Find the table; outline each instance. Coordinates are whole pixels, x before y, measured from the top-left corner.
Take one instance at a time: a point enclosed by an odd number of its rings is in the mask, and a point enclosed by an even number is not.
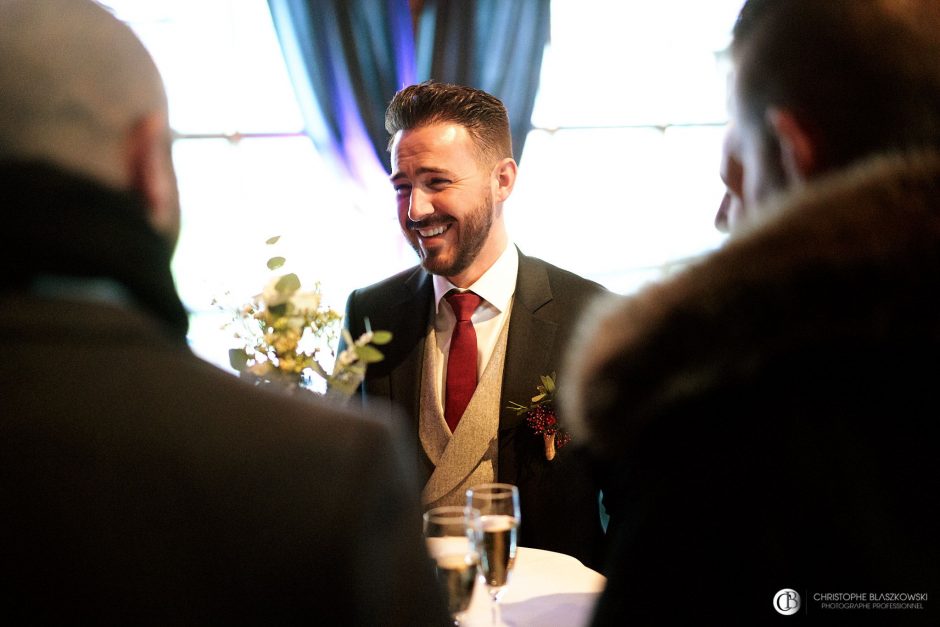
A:
[[[532,548],[518,547],[516,561],[506,589],[500,602],[501,624],[508,627],[542,627],[549,625],[556,627],[581,627],[589,622],[597,598],[606,584],[606,578],[574,558],[564,554]],[[491,627],[491,605],[484,581],[479,577],[471,603],[462,625],[469,627]]]

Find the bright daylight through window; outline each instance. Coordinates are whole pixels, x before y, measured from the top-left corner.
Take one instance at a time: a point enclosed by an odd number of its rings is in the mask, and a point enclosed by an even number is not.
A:
[[[552,41],[543,66],[541,87],[515,193],[506,206],[510,234],[523,251],[597,280],[616,292],[628,293],[690,257],[713,248],[722,241],[711,224],[723,191],[716,172],[725,119],[725,68],[720,59],[741,0],[553,0]],[[281,234],[282,252],[303,280],[322,281],[324,300],[341,311],[348,292],[414,263],[415,258],[399,236],[391,187],[376,192],[377,202],[354,201],[331,167],[321,159],[305,133],[265,0],[105,0],[143,39],[163,72],[170,100],[171,124],[178,137],[174,150],[183,208],[183,231],[173,265],[177,286],[192,315],[190,340],[197,353],[224,367],[232,338],[220,328],[226,318],[211,303],[226,292],[241,301],[256,293],[265,280],[266,238]]]

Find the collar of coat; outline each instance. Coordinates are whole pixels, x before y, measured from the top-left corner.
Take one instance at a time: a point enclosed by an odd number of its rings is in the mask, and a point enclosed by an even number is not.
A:
[[[67,279],[111,281],[120,286],[140,308],[159,318],[170,333],[184,343],[189,318],[178,296],[170,270],[171,246],[149,226],[142,198],[131,192],[111,189],[87,178],[46,163],[38,162],[0,163],[0,206],[4,211],[6,239],[0,250],[0,291],[29,291],[34,281],[50,277]]]
[[[772,199],[761,211],[762,218],[728,239],[724,246],[667,279],[650,286],[631,297],[613,297],[599,301],[585,317],[577,333],[567,368],[570,393],[561,400],[575,437],[591,443],[599,454],[615,454],[634,442],[638,431],[663,409],[729,381],[745,381],[782,356],[820,346],[852,345],[855,340],[887,343],[940,337],[940,305],[934,304],[940,283],[940,153],[880,155],[843,171],[823,177],[790,194]]]

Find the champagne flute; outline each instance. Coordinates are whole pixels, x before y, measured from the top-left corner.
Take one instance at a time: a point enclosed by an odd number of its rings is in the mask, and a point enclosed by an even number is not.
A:
[[[454,624],[459,626],[464,614],[470,603],[478,574],[479,552],[481,537],[481,519],[479,511],[469,507],[455,506],[444,506],[429,510],[424,515],[424,531],[429,553],[434,560],[436,573],[439,583],[446,593],[448,609]]]
[[[518,527],[520,520],[520,512],[518,488],[514,485],[498,483],[476,485],[467,491],[467,505],[480,511],[481,517],[482,541],[480,555],[480,569],[484,577],[492,603],[492,621],[494,625],[499,625],[499,601],[505,589],[516,557]]]

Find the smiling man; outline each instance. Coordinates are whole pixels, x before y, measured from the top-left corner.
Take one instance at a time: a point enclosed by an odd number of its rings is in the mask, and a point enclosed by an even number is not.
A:
[[[528,427],[523,417],[508,407],[512,402],[528,404],[542,376],[555,372],[571,329],[585,303],[604,288],[540,260],[523,255],[510,240],[504,220],[504,203],[512,193],[517,174],[506,109],[495,96],[468,87],[430,82],[404,88],[394,97],[386,113],[386,127],[391,136],[391,181],[396,191],[398,218],[404,234],[419,256],[420,265],[350,295],[345,318],[354,337],[364,330],[366,318],[374,328],[392,330],[394,337],[383,362],[370,367],[363,385],[364,400],[388,399],[404,409],[411,418],[425,483],[422,497],[426,507],[465,503],[465,489],[480,483],[498,481],[519,486],[522,512],[520,544],[569,554],[597,566],[603,535],[599,512],[597,481],[574,446],[560,449],[554,459],[547,458],[543,436]]]

